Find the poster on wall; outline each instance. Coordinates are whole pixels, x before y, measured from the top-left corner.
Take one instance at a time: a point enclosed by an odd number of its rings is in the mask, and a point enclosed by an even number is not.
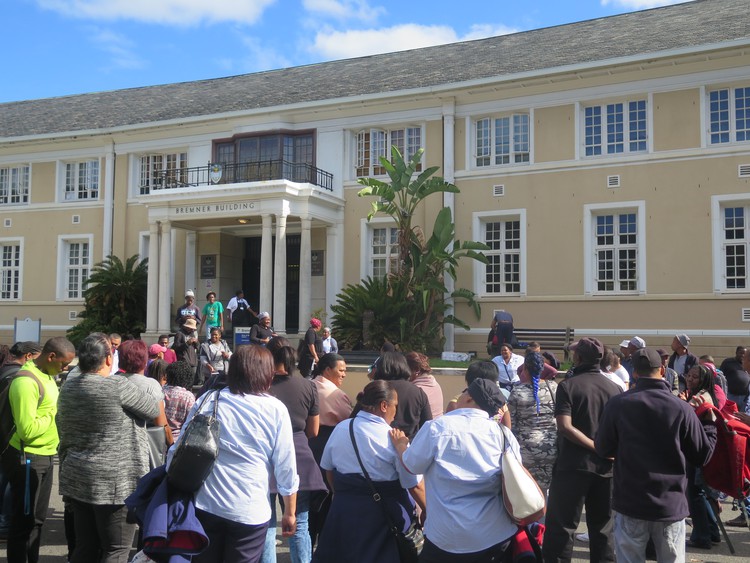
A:
[[[200,255],[200,279],[216,279],[216,254],[212,255]]]
[[[324,261],[325,250],[311,250],[311,276],[325,276]]]

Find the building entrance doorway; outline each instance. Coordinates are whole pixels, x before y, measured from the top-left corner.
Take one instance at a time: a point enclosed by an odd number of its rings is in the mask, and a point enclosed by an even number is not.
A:
[[[299,332],[299,284],[300,250],[301,235],[297,234],[286,234],[287,249],[286,282],[286,332],[292,334]],[[278,324],[273,317],[273,303],[260,303],[261,237],[250,237],[245,240],[245,246],[243,264],[242,282],[246,298],[255,312],[267,311],[272,314],[272,322],[274,326]],[[272,237],[272,244],[273,255],[275,255],[276,238]],[[271,288],[275,295],[276,287]],[[273,260],[271,267],[275,267]]]

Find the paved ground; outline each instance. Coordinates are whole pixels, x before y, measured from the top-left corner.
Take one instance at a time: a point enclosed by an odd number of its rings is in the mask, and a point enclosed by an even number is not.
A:
[[[686,563],[746,563],[750,561],[750,531],[746,529],[726,527],[727,532],[731,541],[734,545],[736,553],[731,556],[727,543],[723,541],[709,551],[693,549],[688,549]],[[49,516],[46,522],[44,530],[41,554],[41,563],[67,563],[67,551],[64,533],[63,516],[63,507],[61,499],[56,493],[58,487],[55,483]],[[573,562],[582,563],[589,561],[587,545],[576,540]],[[285,541],[277,548],[278,556],[278,563],[290,563],[288,548]],[[731,510],[731,504],[723,504],[722,520],[726,521],[734,518],[739,513]],[[0,563],[6,561],[4,543],[1,547]],[[277,533],[280,539],[280,528]],[[580,531],[584,531],[583,524]]]

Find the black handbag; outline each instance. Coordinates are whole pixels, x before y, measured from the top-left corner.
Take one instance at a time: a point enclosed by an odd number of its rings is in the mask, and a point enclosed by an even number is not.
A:
[[[401,563],[417,563],[420,554],[424,544],[424,536],[421,528],[413,515],[411,519],[410,525],[406,532],[403,532],[396,526],[382,502],[382,498],[375,487],[369,475],[362,462],[355,438],[353,429],[354,419],[350,419],[349,432],[355,453],[364,477],[370,487],[373,494],[372,497],[383,512],[390,532],[394,536],[396,543],[398,552]]]
[[[190,422],[183,430],[173,457],[167,471],[168,483],[177,490],[188,493],[194,493],[201,487],[212,470],[219,453],[220,422],[217,417],[220,390],[207,393]],[[213,407],[212,413],[201,413],[201,409],[212,394],[216,395]]]

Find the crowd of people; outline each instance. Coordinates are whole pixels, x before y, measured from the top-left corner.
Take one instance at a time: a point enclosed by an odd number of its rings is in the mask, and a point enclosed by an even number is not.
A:
[[[563,374],[556,359],[533,341],[518,355],[507,315],[493,320],[495,358],[473,362],[465,372],[465,389],[447,402],[424,354],[385,347],[367,374],[370,380],[353,402],[342,388],[348,369],[330,330],[314,317],[298,347],[272,330],[268,312],[254,313],[240,291],[225,310],[212,292],[200,312],[190,291],[175,318],[180,329],[150,345],[127,335],[93,333],[75,347],[66,338],[53,337],[42,345],[22,341],[0,351],[0,391],[6,389],[15,429],[2,455],[3,485],[12,501],[2,515],[7,525],[8,562],[38,562],[41,533],[52,492],[53,456],[59,455],[59,492],[63,499],[70,562],[127,562],[135,545],[144,547],[144,533],[129,515],[128,502],[142,480],[172,464],[172,456],[195,414],[213,409],[222,426],[217,462],[199,490],[190,498],[191,530],[205,537],[208,546],[192,560],[200,562],[276,561],[278,523],[288,541],[292,562],[399,562],[395,533],[423,525],[425,541],[419,561],[462,563],[510,560],[519,529],[505,509],[500,493],[502,457],[510,452],[520,458],[549,499],[541,550],[544,561],[571,561],[576,532],[585,506],[590,561],[643,561],[649,548],[660,561],[684,561],[685,545],[708,550],[720,539],[712,506],[717,496],[703,481],[700,470],[712,454],[717,434],[714,420],[694,414],[704,402],[722,408],[729,399],[738,405],[738,418],[750,423],[750,352],[741,347],[718,367],[710,356],[697,357],[689,351],[690,337],[675,334],[670,351],[651,348],[637,335],[615,350],[588,336],[569,346],[574,364]],[[237,313],[257,316],[249,345],[229,346],[223,338],[225,313],[231,321]],[[692,531],[686,542],[685,518],[692,517]]]

